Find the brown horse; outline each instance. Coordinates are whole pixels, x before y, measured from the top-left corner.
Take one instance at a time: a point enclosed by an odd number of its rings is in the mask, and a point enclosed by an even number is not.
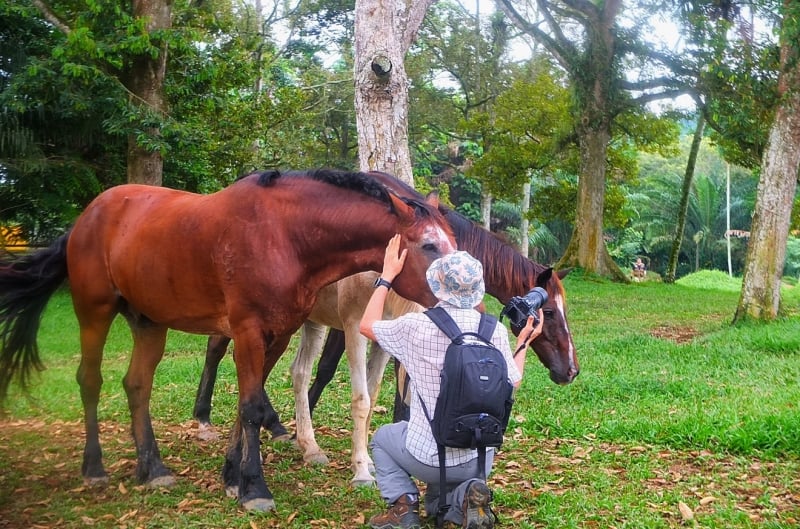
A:
[[[223,478],[227,492],[234,493],[247,510],[271,510],[276,506],[262,474],[258,434],[264,417],[263,383],[292,336],[310,313],[319,290],[325,285],[361,271],[381,269],[387,241],[398,232],[408,253],[405,269],[392,285],[401,295],[427,305],[436,301],[426,284],[424,273],[431,261],[455,249],[452,233],[436,207],[398,195],[368,174],[330,171],[280,173],[272,171],[250,175],[217,193],[204,196],[157,187],[130,185],[115,187],[99,195],[80,216],[69,233],[48,248],[17,261],[0,264],[0,398],[5,397],[11,377],[18,374],[24,384],[31,370],[42,365],[35,340],[41,315],[51,294],[68,278],[80,330],[81,360],[77,375],[85,414],[86,438],[82,471],[87,483],[107,483],[99,442],[97,409],[102,378],[100,368],[104,344],[113,319],[120,313],[126,317],[133,334],[133,353],[123,384],[127,394],[137,455],[137,479],[150,485],[171,485],[175,478],[162,462],[152,428],[149,407],[154,371],[162,356],[168,329],[229,336],[234,340],[239,396],[238,413],[225,459]]]
[[[358,332],[358,324],[372,290],[371,285],[377,273],[362,273],[341,280],[324,288],[307,322],[303,325],[300,345],[292,366],[295,394],[297,439],[307,461],[325,465],[327,458],[314,439],[311,424],[311,412],[326,382],[330,379],[344,351],[348,354],[353,397],[351,407],[354,422],[352,455],[353,484],[368,485],[375,482],[369,470],[371,463],[367,450],[367,427],[370,404],[374,405],[378,389],[388,357],[375,346],[366,366],[367,340]],[[576,353],[566,318],[566,298],[561,280],[567,271],[556,273],[551,269],[527,259],[507,243],[454,211],[440,207],[454,233],[460,249],[468,251],[483,263],[487,292],[505,305],[513,296],[526,294],[535,285],[548,290],[549,300],[543,307],[544,317],[543,332],[531,345],[543,365],[549,369],[551,379],[558,384],[568,384],[577,376],[579,369]],[[194,411],[201,425],[209,423],[210,404],[217,367],[225,353],[230,339],[223,337],[210,337]],[[391,294],[387,301],[385,317],[396,317],[410,310],[422,310]],[[284,435],[286,430],[268,403],[270,421],[264,424],[276,436]],[[306,395],[313,360],[319,355],[321,349],[323,353],[312,390]],[[405,196],[414,196],[414,191],[396,182],[386,182]],[[331,327],[328,336],[336,345],[323,347],[324,326]],[[319,376],[328,378],[320,383]]]

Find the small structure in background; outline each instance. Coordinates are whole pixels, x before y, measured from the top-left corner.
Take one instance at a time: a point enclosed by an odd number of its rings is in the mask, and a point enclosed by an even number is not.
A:
[[[23,231],[20,225],[9,225],[7,226],[0,226],[0,253],[16,251],[25,251],[29,249],[29,244],[23,237]]]

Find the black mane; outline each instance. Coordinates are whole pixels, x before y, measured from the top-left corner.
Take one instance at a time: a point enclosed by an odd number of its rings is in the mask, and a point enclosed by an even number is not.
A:
[[[274,169],[252,173],[246,176],[255,176],[257,185],[261,187],[269,187],[277,178],[308,178],[346,189],[358,192],[376,199],[388,205],[393,206],[389,196],[390,190],[376,178],[376,174],[371,173],[347,171],[332,169],[318,169],[305,171],[295,170],[283,172]],[[406,184],[396,179],[392,185],[407,191],[409,196],[398,196],[402,201],[411,206],[420,214],[427,215],[431,214],[431,209],[424,201],[423,197]],[[392,175],[382,175],[394,179]]]
[[[523,294],[525,289],[529,289],[535,285],[535,277],[548,268],[531,260],[522,255],[512,246],[493,233],[482,228],[469,219],[454,211],[446,208],[440,207],[457,240],[460,249],[469,248],[469,252],[483,263],[484,270],[487,275],[491,274],[500,281]],[[514,285],[520,278],[530,278],[531,285]]]

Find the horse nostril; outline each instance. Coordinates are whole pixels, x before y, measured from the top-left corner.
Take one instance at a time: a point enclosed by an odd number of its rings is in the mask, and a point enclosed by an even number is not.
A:
[[[580,372],[579,370],[571,367],[568,373],[570,380],[574,380],[579,374]]]

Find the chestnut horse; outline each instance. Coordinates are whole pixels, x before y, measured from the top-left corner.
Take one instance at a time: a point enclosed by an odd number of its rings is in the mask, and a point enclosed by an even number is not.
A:
[[[80,216],[70,231],[48,248],[15,261],[0,263],[0,399],[5,398],[11,377],[18,374],[24,387],[32,369],[42,367],[36,341],[40,318],[50,296],[68,279],[80,330],[81,359],[77,374],[85,416],[86,435],[82,473],[87,484],[107,483],[99,441],[97,409],[102,380],[100,368],[105,340],[113,319],[121,312],[127,320],[133,335],[133,352],[123,383],[131,413],[133,436],[137,451],[137,479],[151,486],[170,485],[176,480],[161,458],[152,428],[149,407],[154,371],[163,355],[167,329],[229,336],[234,340],[239,396],[238,413],[226,454],[222,475],[227,493],[236,495],[245,509],[265,511],[276,507],[265,481],[260,457],[259,434],[265,413],[262,391],[266,377],[314,306],[320,288],[354,273],[382,268],[386,244],[396,234],[401,234],[401,247],[409,249],[405,268],[392,285],[400,294],[425,305],[436,302],[425,281],[425,271],[431,262],[456,248],[452,234],[437,208],[418,200],[399,196],[369,174],[327,171],[281,173],[270,171],[249,175],[216,194],[201,195],[151,186],[122,185],[101,193]]]
[[[369,485],[375,482],[369,470],[372,463],[367,452],[367,430],[369,411],[374,403],[388,358],[379,347],[373,346],[368,365],[365,369],[367,341],[358,331],[358,323],[372,291],[371,285],[377,274],[367,272],[346,278],[324,288],[307,322],[302,327],[301,341],[292,368],[295,397],[297,440],[307,462],[326,464],[327,458],[315,441],[311,424],[311,412],[325,384],[332,376],[343,352],[347,351],[353,396],[351,407],[354,423],[351,459],[354,473],[353,484]],[[505,305],[515,295],[523,295],[536,285],[548,290],[549,300],[543,307],[544,319],[543,332],[531,345],[543,365],[549,369],[551,380],[559,384],[568,384],[578,375],[579,367],[574,345],[566,319],[566,296],[560,280],[567,274],[566,270],[558,273],[523,256],[507,243],[456,212],[440,207],[453,231],[459,248],[469,252],[483,263],[486,291]],[[211,398],[217,367],[224,355],[230,339],[223,337],[210,337],[194,411],[203,428],[208,428]],[[409,311],[423,309],[389,293],[384,318],[396,317]],[[264,424],[276,437],[286,434],[286,430],[268,403],[271,420]],[[318,379],[307,394],[313,362],[321,349],[324,353],[317,371]],[[330,326],[329,341],[334,340],[323,349],[324,326]],[[414,192],[397,183],[388,183],[407,196]],[[321,383],[318,377],[328,377]]]

